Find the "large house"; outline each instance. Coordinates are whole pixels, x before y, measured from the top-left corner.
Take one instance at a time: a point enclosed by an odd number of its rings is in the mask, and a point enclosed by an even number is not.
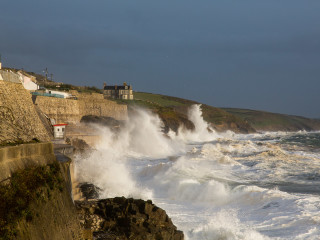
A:
[[[133,100],[133,97],[132,86],[125,83],[122,84],[124,85],[117,86],[119,85],[110,86],[106,86],[108,85],[104,84],[103,93],[105,98],[122,99]]]

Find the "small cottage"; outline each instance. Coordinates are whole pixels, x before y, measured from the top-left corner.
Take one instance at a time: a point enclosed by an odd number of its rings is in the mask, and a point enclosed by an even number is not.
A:
[[[65,137],[65,131],[66,133],[65,129],[67,125],[68,124],[57,124],[53,125],[54,134],[54,138],[59,139],[64,139]]]

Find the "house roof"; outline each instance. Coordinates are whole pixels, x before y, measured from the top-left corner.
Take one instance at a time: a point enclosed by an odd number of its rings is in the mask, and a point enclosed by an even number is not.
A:
[[[127,89],[131,89],[131,86],[130,85],[126,86],[120,85],[118,86],[104,86],[104,90],[116,90],[114,89],[121,90],[126,90],[126,88],[127,86]]]
[[[53,125],[54,127],[59,126],[65,126],[69,124],[65,124],[63,123],[61,124],[57,124]]]

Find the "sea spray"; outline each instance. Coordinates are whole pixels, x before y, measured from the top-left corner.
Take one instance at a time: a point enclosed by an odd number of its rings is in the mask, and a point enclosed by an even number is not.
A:
[[[102,139],[96,147],[96,150],[91,153],[89,157],[80,155],[76,157],[76,175],[79,181],[90,182],[102,189],[101,196],[107,197],[111,197],[119,195],[141,197],[151,197],[150,192],[146,189],[143,190],[138,188],[127,167],[127,161],[131,158],[164,158],[182,153],[186,151],[186,141],[202,141],[217,138],[213,131],[208,132],[209,127],[207,123],[203,121],[200,105],[194,105],[189,110],[188,115],[195,124],[195,131],[180,130],[177,136],[172,138],[165,136],[161,129],[163,124],[158,116],[145,109],[139,108],[135,108],[130,115],[130,117],[125,123],[123,127],[116,133],[107,127],[95,125],[101,134]]]
[[[196,124],[195,132],[190,132],[180,129],[178,135],[170,133],[171,138],[166,137],[161,131],[161,122],[157,116],[139,109],[135,113],[118,134],[106,129],[100,129],[105,140],[90,157],[78,161],[78,174],[83,180],[92,182],[103,190],[103,197],[118,195],[131,196],[146,199],[151,198],[160,207],[165,209],[179,229],[183,230],[187,240],[237,239],[241,240],[258,239],[317,239],[320,234],[320,210],[319,187],[320,158],[318,151],[310,152],[292,147],[285,149],[281,142],[289,137],[296,142],[295,133],[269,133],[245,135],[241,134],[208,132],[208,124],[202,120],[200,106],[195,106],[189,115]],[[307,139],[307,133],[301,132],[298,137]]]
[[[211,141],[215,140],[219,136],[209,125],[203,118],[202,115],[201,104],[197,104],[191,106],[188,111],[188,119],[194,123],[195,127],[194,131],[190,131],[186,129],[181,126],[178,130],[178,133],[175,139],[181,140],[185,142],[200,142]]]
[[[128,149],[121,149],[129,154],[133,154],[142,156],[147,157],[159,158],[177,154],[177,153],[182,151],[184,146],[180,143],[175,142],[171,139],[165,136],[161,129],[163,124],[158,116],[150,112],[150,111],[139,108],[135,108],[129,119],[126,123],[123,129],[121,129],[118,140],[120,143],[125,145]]]

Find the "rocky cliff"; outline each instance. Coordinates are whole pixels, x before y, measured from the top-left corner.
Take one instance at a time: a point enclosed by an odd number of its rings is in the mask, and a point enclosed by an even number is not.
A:
[[[142,240],[183,240],[184,236],[182,232],[177,230],[164,210],[154,205],[150,200],[146,201],[131,198],[127,199],[123,197],[117,197],[117,198],[97,200],[93,201],[80,201],[76,203],[82,225],[84,228],[92,231],[95,239],[118,239],[125,240],[129,239]]]
[[[21,83],[17,83],[3,80],[0,80],[0,145],[3,144],[19,142],[29,142],[35,139],[42,141],[49,141],[50,139],[49,135],[43,124],[40,119],[36,110],[33,104],[30,93],[24,89]]]

